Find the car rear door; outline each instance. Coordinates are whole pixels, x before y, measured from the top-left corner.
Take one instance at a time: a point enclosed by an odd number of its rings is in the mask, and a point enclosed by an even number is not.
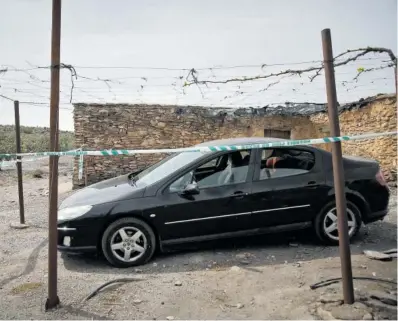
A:
[[[266,227],[304,222],[312,220],[319,210],[324,204],[328,195],[330,188],[326,186],[322,163],[322,153],[315,149],[305,147],[295,148],[281,148],[277,148],[258,150],[256,157],[254,174],[252,186],[252,192],[250,196],[252,207],[251,224],[251,228]],[[301,169],[296,166],[285,166],[285,168],[279,168],[275,166],[267,169],[267,159],[274,156],[283,156],[289,152],[301,158]]]
[[[246,163],[239,167],[240,177],[236,176],[236,180],[234,182],[219,184],[219,175],[215,172],[212,176],[210,167],[218,165],[219,161],[210,160],[205,164],[200,164],[198,167],[190,169],[162,191],[158,196],[157,202],[162,205],[156,208],[151,209],[156,216],[156,222],[163,242],[176,243],[182,241],[186,242],[190,239],[194,241],[217,237],[217,235],[232,233],[241,230],[241,222],[243,216],[250,216],[251,200],[250,201],[251,181],[254,170],[254,160],[253,155],[248,159],[246,154]],[[199,195],[183,196],[174,186],[178,186],[177,182],[184,181],[183,177],[193,171],[197,170],[199,166],[202,169],[198,175]],[[211,174],[204,178],[205,172]],[[205,166],[209,164],[213,166]]]

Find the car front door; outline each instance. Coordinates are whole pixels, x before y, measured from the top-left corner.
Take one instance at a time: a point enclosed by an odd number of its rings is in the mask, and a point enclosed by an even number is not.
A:
[[[315,149],[305,148],[307,147],[295,148],[278,148],[259,150],[256,156],[256,162],[251,194],[250,198],[252,206],[252,212],[250,224],[252,228],[286,225],[306,222],[312,220],[327,198],[329,189],[325,184],[325,178],[322,165],[322,154]]]
[[[248,151],[237,151],[223,154],[206,161],[198,166],[191,168],[161,191],[158,198],[162,206],[152,210],[156,212],[157,224],[163,242],[176,243],[189,241],[204,240],[228,235],[241,229],[241,217],[250,215],[250,203],[251,181],[254,169],[253,151]],[[197,183],[199,193],[195,195],[183,195],[184,186],[192,181]]]

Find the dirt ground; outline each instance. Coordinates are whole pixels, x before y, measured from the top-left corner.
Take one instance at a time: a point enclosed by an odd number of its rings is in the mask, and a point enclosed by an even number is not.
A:
[[[60,308],[50,312],[43,311],[47,293],[47,250],[48,180],[45,162],[24,166],[25,179],[24,183],[27,229],[19,230],[10,228],[10,223],[18,221],[18,203],[15,170],[0,171],[0,319],[240,319],[319,319],[319,301],[323,296],[333,294],[338,296],[341,292],[341,283],[313,290],[308,287],[312,284],[326,279],[340,276],[340,263],[337,248],[320,246],[310,230],[298,232],[199,244],[194,248],[157,256],[147,265],[134,269],[118,269],[110,267],[101,257],[69,256],[59,255],[58,270]],[[361,252],[366,249],[385,250],[397,247],[397,219],[396,190],[392,190],[390,213],[385,220],[363,227],[351,247],[354,276],[386,278],[396,282],[397,272],[397,261],[384,262],[368,259]],[[60,158],[60,200],[70,194],[72,161],[67,158]],[[368,281],[354,280],[356,292],[369,293],[384,291],[396,295],[396,286]],[[83,301],[91,292],[104,283],[122,277],[134,278],[138,280],[108,287],[89,300]],[[369,317],[377,319],[397,319],[396,309],[382,304]],[[32,172],[39,169],[43,172],[43,178],[32,178]]]

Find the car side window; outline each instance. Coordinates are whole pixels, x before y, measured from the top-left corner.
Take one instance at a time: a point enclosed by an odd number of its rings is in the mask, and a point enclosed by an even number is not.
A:
[[[245,182],[247,177],[251,155],[250,150],[245,150],[243,151],[236,151],[216,157],[180,177],[170,185],[169,190],[171,192],[176,192],[181,191],[189,184],[195,182],[198,186],[201,189]]]
[[[313,153],[306,151],[295,149],[264,149],[262,152],[259,180],[263,180],[297,175],[309,172],[315,166],[315,157]]]

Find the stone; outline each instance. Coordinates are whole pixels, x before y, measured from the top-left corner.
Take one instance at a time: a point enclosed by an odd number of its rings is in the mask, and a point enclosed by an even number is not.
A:
[[[169,320],[173,320],[176,318],[173,316],[167,316],[166,319]]]
[[[10,227],[14,229],[25,229],[29,227],[30,226],[26,224],[16,223],[10,223]]]
[[[138,304],[142,303],[142,300],[138,299],[134,299],[133,302],[134,304]]]
[[[250,261],[246,260],[242,260],[241,259],[240,264],[245,265],[249,265],[250,263]]]
[[[373,315],[370,313],[368,313],[363,316],[363,320],[373,320]]]
[[[240,267],[236,266],[232,266],[230,269],[230,271],[237,272],[238,272],[242,269]]]
[[[244,307],[244,304],[238,303],[237,305],[236,303],[236,308],[239,309],[240,309]]]
[[[362,251],[367,258],[375,260],[390,261],[392,260],[392,257],[390,255],[377,251],[367,250]]]
[[[181,281],[177,281],[173,284],[176,286],[182,286],[182,282]]]
[[[297,243],[290,242],[289,245],[289,246],[293,247],[297,247],[300,245]]]
[[[357,305],[358,301],[351,305],[345,304],[344,304],[337,307],[332,307],[330,308],[330,312],[333,317],[337,319],[344,320],[362,320],[364,315],[365,315],[369,312],[369,308],[361,304],[362,305]]]
[[[323,308],[325,307],[321,306],[318,306],[316,310],[316,314],[322,319],[320,320],[335,320],[335,319],[331,313],[331,312]]]
[[[340,294],[328,293],[330,294],[325,294],[320,296],[318,300],[318,302],[320,302],[324,304],[333,303],[338,303],[343,304],[343,300]]]

